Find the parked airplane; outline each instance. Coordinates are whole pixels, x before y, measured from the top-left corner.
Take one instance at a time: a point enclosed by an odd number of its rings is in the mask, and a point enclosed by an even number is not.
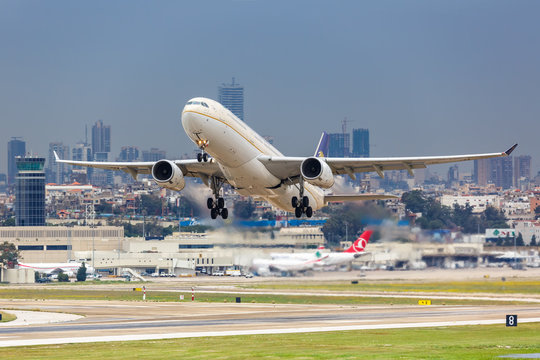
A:
[[[213,190],[213,198],[207,199],[207,205],[214,220],[219,214],[224,220],[229,216],[221,191],[223,184],[228,183],[241,195],[261,197],[281,209],[295,213],[296,217],[306,216],[311,218],[313,211],[326,206],[329,202],[396,198],[390,195],[363,194],[345,195],[327,195],[323,190],[333,187],[335,175],[346,174],[355,180],[355,173],[366,172],[376,172],[382,179],[385,170],[406,170],[412,175],[413,169],[424,168],[428,165],[507,156],[517,147],[517,143],[505,152],[451,156],[359,158],[328,158],[322,147],[327,138],[323,135],[314,156],[308,157],[291,157],[285,156],[222,105],[214,100],[198,97],[188,101],[183,110],[181,118],[183,128],[188,136],[201,150],[196,159],[190,160],[161,160],[154,162],[101,162],[61,160],[55,152],[56,162],[113,170],[122,170],[137,179],[138,174],[151,174],[154,180],[159,186],[169,189],[179,191],[185,187],[185,176],[198,177]]]
[[[316,263],[324,259],[329,255],[323,254],[319,251],[317,251],[308,258],[304,259],[291,258],[273,259],[266,259],[258,258],[254,259],[250,270],[257,275],[264,276],[272,275],[278,273],[285,274],[289,274],[298,272],[302,272],[313,269]]]
[[[75,262],[63,263],[23,263],[19,262],[18,264],[19,268],[23,268],[32,269],[40,273],[48,275],[57,274],[61,272],[65,273],[70,277],[74,276],[82,265],[82,263]],[[85,264],[85,266],[87,269],[87,274],[91,274],[94,273],[94,268]]]
[[[314,263],[315,267],[323,267],[343,265],[349,263],[360,256],[366,254],[365,249],[373,231],[371,230],[367,230],[360,235],[350,247],[342,252],[336,252],[324,253],[325,257]],[[305,261],[313,257],[313,253],[272,253],[271,256],[273,260],[294,259],[300,261]],[[321,248],[316,251],[320,252]]]

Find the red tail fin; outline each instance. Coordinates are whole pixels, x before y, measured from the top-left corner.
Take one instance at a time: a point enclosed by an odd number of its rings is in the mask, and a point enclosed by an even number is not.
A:
[[[354,253],[363,252],[369,241],[371,235],[373,231],[372,230],[368,230],[364,232],[360,235],[360,236],[353,244],[350,248],[344,251],[344,252],[349,253]]]

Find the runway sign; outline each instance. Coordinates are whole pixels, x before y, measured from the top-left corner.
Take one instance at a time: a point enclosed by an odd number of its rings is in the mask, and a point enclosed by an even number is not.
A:
[[[517,326],[518,316],[516,315],[506,315],[506,326],[508,327]]]
[[[418,303],[420,305],[431,305],[431,300],[419,300]]]
[[[142,291],[142,288],[133,288],[133,291]]]

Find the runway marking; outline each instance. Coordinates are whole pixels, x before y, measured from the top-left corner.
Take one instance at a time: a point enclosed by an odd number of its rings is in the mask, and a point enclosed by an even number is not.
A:
[[[106,336],[94,336],[74,338],[58,338],[23,340],[0,340],[0,347],[26,346],[41,345],[49,345],[75,343],[110,342],[152,340],[203,337],[228,336],[251,335],[283,334],[292,333],[320,332],[362,330],[392,329],[407,328],[436,327],[476,325],[491,325],[496,324],[505,325],[504,319],[476,320],[436,322],[414,323],[378,324],[364,325],[353,325],[343,326],[288,328],[224,331],[190,332],[183,332],[164,334],[144,334],[128,335]],[[540,322],[540,318],[525,318],[520,320],[520,323],[536,322]]]

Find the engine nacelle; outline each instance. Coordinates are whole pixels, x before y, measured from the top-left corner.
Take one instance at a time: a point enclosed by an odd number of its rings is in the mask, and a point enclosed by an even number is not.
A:
[[[185,180],[183,174],[181,170],[177,165],[172,162],[168,160],[160,160],[155,163],[152,168],[152,176],[155,182],[161,187],[166,188],[172,190],[178,191],[182,190],[185,186]]]
[[[311,157],[304,160],[301,165],[301,174],[305,181],[309,182],[311,184],[324,188],[329,188],[333,186],[334,182],[334,177],[331,169],[328,164],[324,161],[315,157]]]

